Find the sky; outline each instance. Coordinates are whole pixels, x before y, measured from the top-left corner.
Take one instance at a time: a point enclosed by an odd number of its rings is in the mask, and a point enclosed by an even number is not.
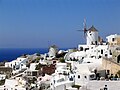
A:
[[[49,46],[54,44],[61,48],[77,47],[78,44],[83,44],[85,43],[85,39],[83,33],[84,32],[79,32],[76,30],[81,29],[79,30],[83,29],[83,22],[84,18],[86,18],[87,28],[90,28],[93,24],[98,31],[99,31],[99,35],[105,40],[107,35],[114,34],[119,34],[120,30],[120,0],[0,0],[0,48],[46,48]]]

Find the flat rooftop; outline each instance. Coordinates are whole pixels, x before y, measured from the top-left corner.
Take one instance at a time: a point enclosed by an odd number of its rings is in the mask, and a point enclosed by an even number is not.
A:
[[[85,86],[79,90],[84,90],[86,87],[86,90],[98,90],[103,89],[106,84],[108,88],[108,90],[120,90],[120,81],[89,81],[87,85],[88,86]]]

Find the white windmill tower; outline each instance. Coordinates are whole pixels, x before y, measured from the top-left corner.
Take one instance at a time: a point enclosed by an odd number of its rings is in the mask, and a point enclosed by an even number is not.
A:
[[[54,58],[56,55],[58,51],[58,47],[55,45],[53,45],[49,47],[49,52],[48,53],[49,57]]]
[[[86,44],[89,45],[98,45],[98,31],[92,24],[92,27],[87,30],[86,23],[86,19],[84,19],[84,24],[83,22],[84,28],[83,30],[77,30],[79,31],[83,31],[84,33],[84,35],[86,39]]]
[[[86,35],[87,43],[85,44],[90,45],[98,45],[98,32],[96,28],[92,25],[92,27],[87,30]]]

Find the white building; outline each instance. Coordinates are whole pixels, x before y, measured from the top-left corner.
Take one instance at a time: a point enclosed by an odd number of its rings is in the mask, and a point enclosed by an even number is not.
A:
[[[61,75],[54,75],[51,80],[50,87],[51,90],[66,90],[66,89],[71,87],[74,83],[74,81],[73,80],[69,80],[68,77],[69,76]]]
[[[67,64],[65,63],[57,63],[55,72],[52,76],[51,80],[50,81],[50,89],[53,90],[66,90],[66,89],[71,87],[74,83],[73,75],[69,73],[71,72],[69,71],[71,70],[67,69]]]
[[[76,68],[75,79],[75,85],[83,85],[87,84],[90,80],[94,80],[96,77],[95,73],[90,70],[89,66],[90,64],[89,65],[87,64],[80,64],[76,65],[77,69]],[[90,68],[93,69],[95,68]],[[92,65],[93,64],[91,64],[91,65]]]
[[[24,58],[21,57],[17,58],[17,59],[10,62],[6,62],[5,65],[5,67],[17,68],[21,68],[26,64],[27,60],[27,58]]]
[[[86,30],[85,35],[86,33],[86,45],[78,45],[78,51],[69,52],[64,56],[66,57],[64,57],[67,63],[71,63],[71,68],[74,74],[74,79],[75,85],[82,85],[86,84],[90,81],[96,78],[95,72],[94,72],[95,70],[99,71],[103,70],[102,65],[102,59],[103,57],[110,58],[112,57],[111,47],[110,49],[109,45],[106,45],[106,43],[102,43],[103,44],[102,45],[98,45],[101,44],[101,42],[99,42],[98,37],[98,32],[94,27],[93,25],[90,29]]]
[[[38,66],[38,63],[31,63],[30,66],[30,68],[26,69],[28,70],[25,70],[23,75],[28,76],[38,76],[39,75],[38,70],[35,70],[37,64]]]
[[[110,35],[106,37],[107,39],[108,44],[112,46],[115,45],[120,45],[120,35],[114,34],[115,35]]]
[[[6,62],[5,65],[5,67],[11,67],[13,70],[13,74],[18,73],[20,73],[18,72],[26,69],[27,69],[26,64],[28,60],[29,59],[25,58],[20,57],[18,58],[17,59],[10,62]]]
[[[0,90],[26,90],[25,86],[24,88],[25,82],[26,81],[19,82],[19,80],[13,79],[6,79],[5,82],[6,83],[2,86],[0,86]]]

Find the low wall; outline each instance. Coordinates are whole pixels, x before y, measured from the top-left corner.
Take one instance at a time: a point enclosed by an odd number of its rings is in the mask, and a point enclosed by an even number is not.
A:
[[[103,58],[102,63],[102,65],[103,69],[111,71],[110,72],[110,74],[115,74],[119,71],[117,70],[120,70],[120,64],[119,64],[115,62],[111,59]]]

